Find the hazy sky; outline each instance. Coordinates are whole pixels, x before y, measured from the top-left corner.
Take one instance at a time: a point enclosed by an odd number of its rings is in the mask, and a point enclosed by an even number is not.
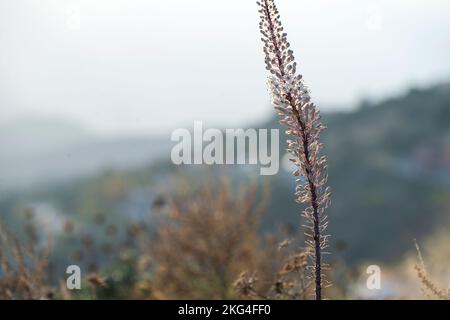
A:
[[[220,125],[232,128],[267,118],[272,111],[266,89],[266,75],[258,30],[258,16],[255,0],[87,0],[83,1],[45,0],[0,0],[0,97],[1,117],[3,121],[23,116],[60,117],[79,122],[100,133],[113,134],[168,131],[181,126],[192,126],[193,119],[204,120],[207,125]],[[327,0],[277,0],[283,22],[306,82],[311,87],[313,99],[323,108],[349,108],[365,96],[379,98],[401,92],[411,85],[425,85],[450,79],[450,1],[446,0]]]

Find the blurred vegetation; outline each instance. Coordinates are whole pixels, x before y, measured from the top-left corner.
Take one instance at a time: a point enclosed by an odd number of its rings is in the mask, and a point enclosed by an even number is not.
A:
[[[410,248],[412,239],[428,235],[449,215],[450,209],[450,85],[446,84],[424,89],[415,89],[402,96],[378,103],[364,103],[356,111],[325,114],[323,121],[328,128],[324,133],[324,143],[329,165],[329,183],[333,191],[332,204],[328,210],[330,221],[329,231],[334,241],[347,244],[344,256],[346,261],[354,264],[370,259],[375,259],[385,262],[396,262],[404,252]],[[267,226],[273,225],[274,221],[284,221],[296,227],[298,220],[291,212],[300,212],[290,196],[294,187],[285,182],[289,178],[280,174],[274,178],[273,194],[267,220]],[[275,120],[264,126],[278,127]],[[283,136],[279,141],[285,141]]]
[[[224,173],[216,167],[177,167],[163,161],[141,169],[124,171],[111,170],[99,175],[25,193],[2,195],[0,202],[1,223],[11,230],[1,238],[2,258],[14,266],[20,265],[14,259],[22,260],[21,276],[4,262],[0,274],[3,288],[14,288],[0,293],[2,298],[223,298],[268,296],[282,298],[304,298],[297,282],[300,277],[280,276],[280,272],[290,263],[289,271],[303,265],[294,259],[303,251],[295,245],[285,251],[278,249],[279,242],[298,237],[302,209],[293,200],[294,183],[289,171],[282,171],[276,176],[260,178],[257,182],[248,184],[247,178],[258,174],[258,169],[238,166],[227,167]],[[335,285],[326,291],[329,298],[361,297],[356,284],[364,283],[365,272],[362,267],[369,262],[383,263],[393,276],[388,276],[390,283],[398,283],[407,268],[410,279],[404,283],[407,289],[422,282],[412,266],[418,262],[412,239],[424,244],[428,275],[445,290],[448,279],[448,237],[450,231],[450,89],[449,84],[423,89],[415,89],[400,97],[377,103],[364,102],[356,111],[324,114],[324,123],[329,127],[324,135],[325,149],[329,162],[329,181],[333,191],[332,204],[329,210],[332,251],[330,277]],[[83,271],[83,291],[64,290],[65,269],[69,264],[79,264]],[[16,244],[24,242],[23,252],[45,258],[20,258],[20,250],[8,245],[11,241]],[[400,297],[422,297],[421,291],[407,290]],[[279,128],[274,119],[260,127]],[[44,261],[46,274],[35,272],[33,268],[43,269]],[[20,282],[35,273],[40,277]],[[283,290],[276,286],[282,277]],[[46,248],[50,241],[51,249],[47,257]],[[11,234],[22,241],[13,240]],[[29,245],[31,236],[33,249]]]

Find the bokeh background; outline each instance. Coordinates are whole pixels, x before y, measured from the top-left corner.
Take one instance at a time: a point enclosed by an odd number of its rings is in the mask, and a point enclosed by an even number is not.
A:
[[[301,237],[301,207],[293,201],[294,181],[288,166],[283,166],[277,176],[261,177],[257,166],[175,166],[170,162],[171,132],[179,128],[192,129],[194,120],[201,120],[209,128],[280,128],[269,100],[258,26],[257,6],[253,1],[170,0],[166,1],[84,0],[0,1],[0,219],[12,235],[2,237],[3,248],[11,249],[11,236],[32,239],[34,253],[40,255],[51,242],[39,282],[29,274],[33,287],[50,288],[57,298],[212,298],[235,297],[232,283],[241,271],[259,270],[269,282],[273,245],[279,240]],[[329,210],[331,242],[330,298],[427,298],[420,289],[421,281],[413,267],[419,261],[413,239],[418,239],[429,275],[445,289],[450,282],[450,114],[450,3],[445,0],[354,1],[310,0],[294,1],[278,0],[281,17],[304,78],[329,130],[323,135],[333,197]],[[80,264],[86,284],[79,293],[62,290],[67,265]],[[365,268],[372,263],[382,266],[382,290],[367,290]],[[1,297],[34,298],[41,296],[16,290]],[[0,277],[21,288],[13,274],[2,267]],[[214,252],[225,252],[227,247],[236,256],[209,256]],[[14,252],[1,255],[14,261]],[[24,266],[32,269],[33,262],[26,260]],[[183,244],[191,241],[194,248]]]

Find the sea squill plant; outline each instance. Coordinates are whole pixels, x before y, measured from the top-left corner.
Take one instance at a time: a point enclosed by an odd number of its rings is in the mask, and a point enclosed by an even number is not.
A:
[[[270,73],[268,81],[269,87],[272,97],[272,102],[280,117],[280,122],[287,127],[286,133],[292,138],[287,141],[289,154],[297,169],[292,174],[297,177],[297,185],[295,195],[297,201],[306,205],[303,215],[306,219],[306,244],[311,247],[313,253],[310,267],[315,284],[315,299],[322,300],[322,288],[327,284],[322,271],[328,266],[322,262],[323,251],[327,246],[328,235],[324,234],[327,224],[327,218],[324,212],[329,203],[330,193],[326,186],[327,176],[326,172],[327,166],[325,157],[321,155],[322,145],[319,141],[320,134],[325,128],[320,119],[320,113],[310,98],[308,88],[304,85],[301,75],[297,73],[297,67],[294,56],[280,20],[279,12],[273,0],[259,0],[258,4],[260,16],[260,29],[264,46],[266,68]]]

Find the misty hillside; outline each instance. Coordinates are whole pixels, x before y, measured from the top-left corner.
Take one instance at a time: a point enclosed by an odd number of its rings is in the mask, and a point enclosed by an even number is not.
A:
[[[75,178],[86,177],[100,173],[106,169],[130,169],[143,166],[166,155],[169,149],[169,139],[165,140],[148,136],[117,138],[105,138],[96,136],[85,129],[73,124],[58,120],[35,118],[23,118],[11,123],[6,123],[0,127],[0,169],[2,173],[0,180],[0,190],[4,192],[31,190],[35,187],[49,186],[56,183],[67,182]]]
[[[395,260],[406,250],[412,249],[412,238],[419,238],[430,232],[444,221],[450,221],[450,85],[446,84],[422,90],[412,90],[403,96],[393,98],[377,104],[364,104],[357,111],[346,113],[333,113],[324,115],[323,120],[329,129],[324,133],[325,152],[329,161],[329,183],[333,191],[332,204],[328,211],[330,218],[330,231],[333,241],[340,249],[345,248],[344,253],[349,261],[362,260]],[[270,215],[270,221],[285,219],[294,225],[301,218],[292,219],[292,212],[301,212],[292,199],[293,185],[278,180],[272,205],[273,210]],[[274,119],[268,126],[280,127]],[[283,181],[291,177],[278,177]]]
[[[428,89],[412,90],[404,95],[374,104],[366,103],[354,111],[324,114],[324,121],[328,128],[324,135],[325,149],[329,162],[329,183],[333,191],[332,204],[328,211],[330,217],[331,251],[339,250],[349,264],[367,260],[391,262],[399,261],[404,253],[413,249],[412,239],[431,234],[438,225],[445,226],[444,221],[450,221],[450,85],[440,85]],[[61,147],[50,153],[43,153],[30,164],[26,159],[2,162],[4,180],[22,173],[22,182],[30,180],[23,168],[32,168],[41,175],[40,179],[62,177],[57,187],[41,188],[33,192],[12,197],[0,203],[0,209],[6,213],[14,213],[21,206],[33,203],[46,203],[57,212],[70,215],[75,219],[89,219],[99,213],[124,217],[143,217],[152,211],[152,202],[162,189],[170,190],[173,182],[172,177],[181,173],[193,174],[198,180],[205,174],[200,174],[195,170],[204,170],[196,166],[185,166],[177,168],[166,160],[147,165],[154,155],[168,155],[170,146],[144,139],[99,141],[90,138]],[[293,177],[281,169],[276,176],[261,177],[261,181],[269,180],[272,197],[263,225],[265,231],[279,230],[277,226],[284,225],[295,231],[299,231],[301,207],[294,202],[293,192],[294,186]],[[227,166],[227,172],[237,179],[259,175],[259,170],[253,166]],[[271,122],[259,126],[267,128],[279,128],[275,116]],[[212,166],[218,172],[222,170],[222,166]],[[79,179],[67,182],[70,175]]]

